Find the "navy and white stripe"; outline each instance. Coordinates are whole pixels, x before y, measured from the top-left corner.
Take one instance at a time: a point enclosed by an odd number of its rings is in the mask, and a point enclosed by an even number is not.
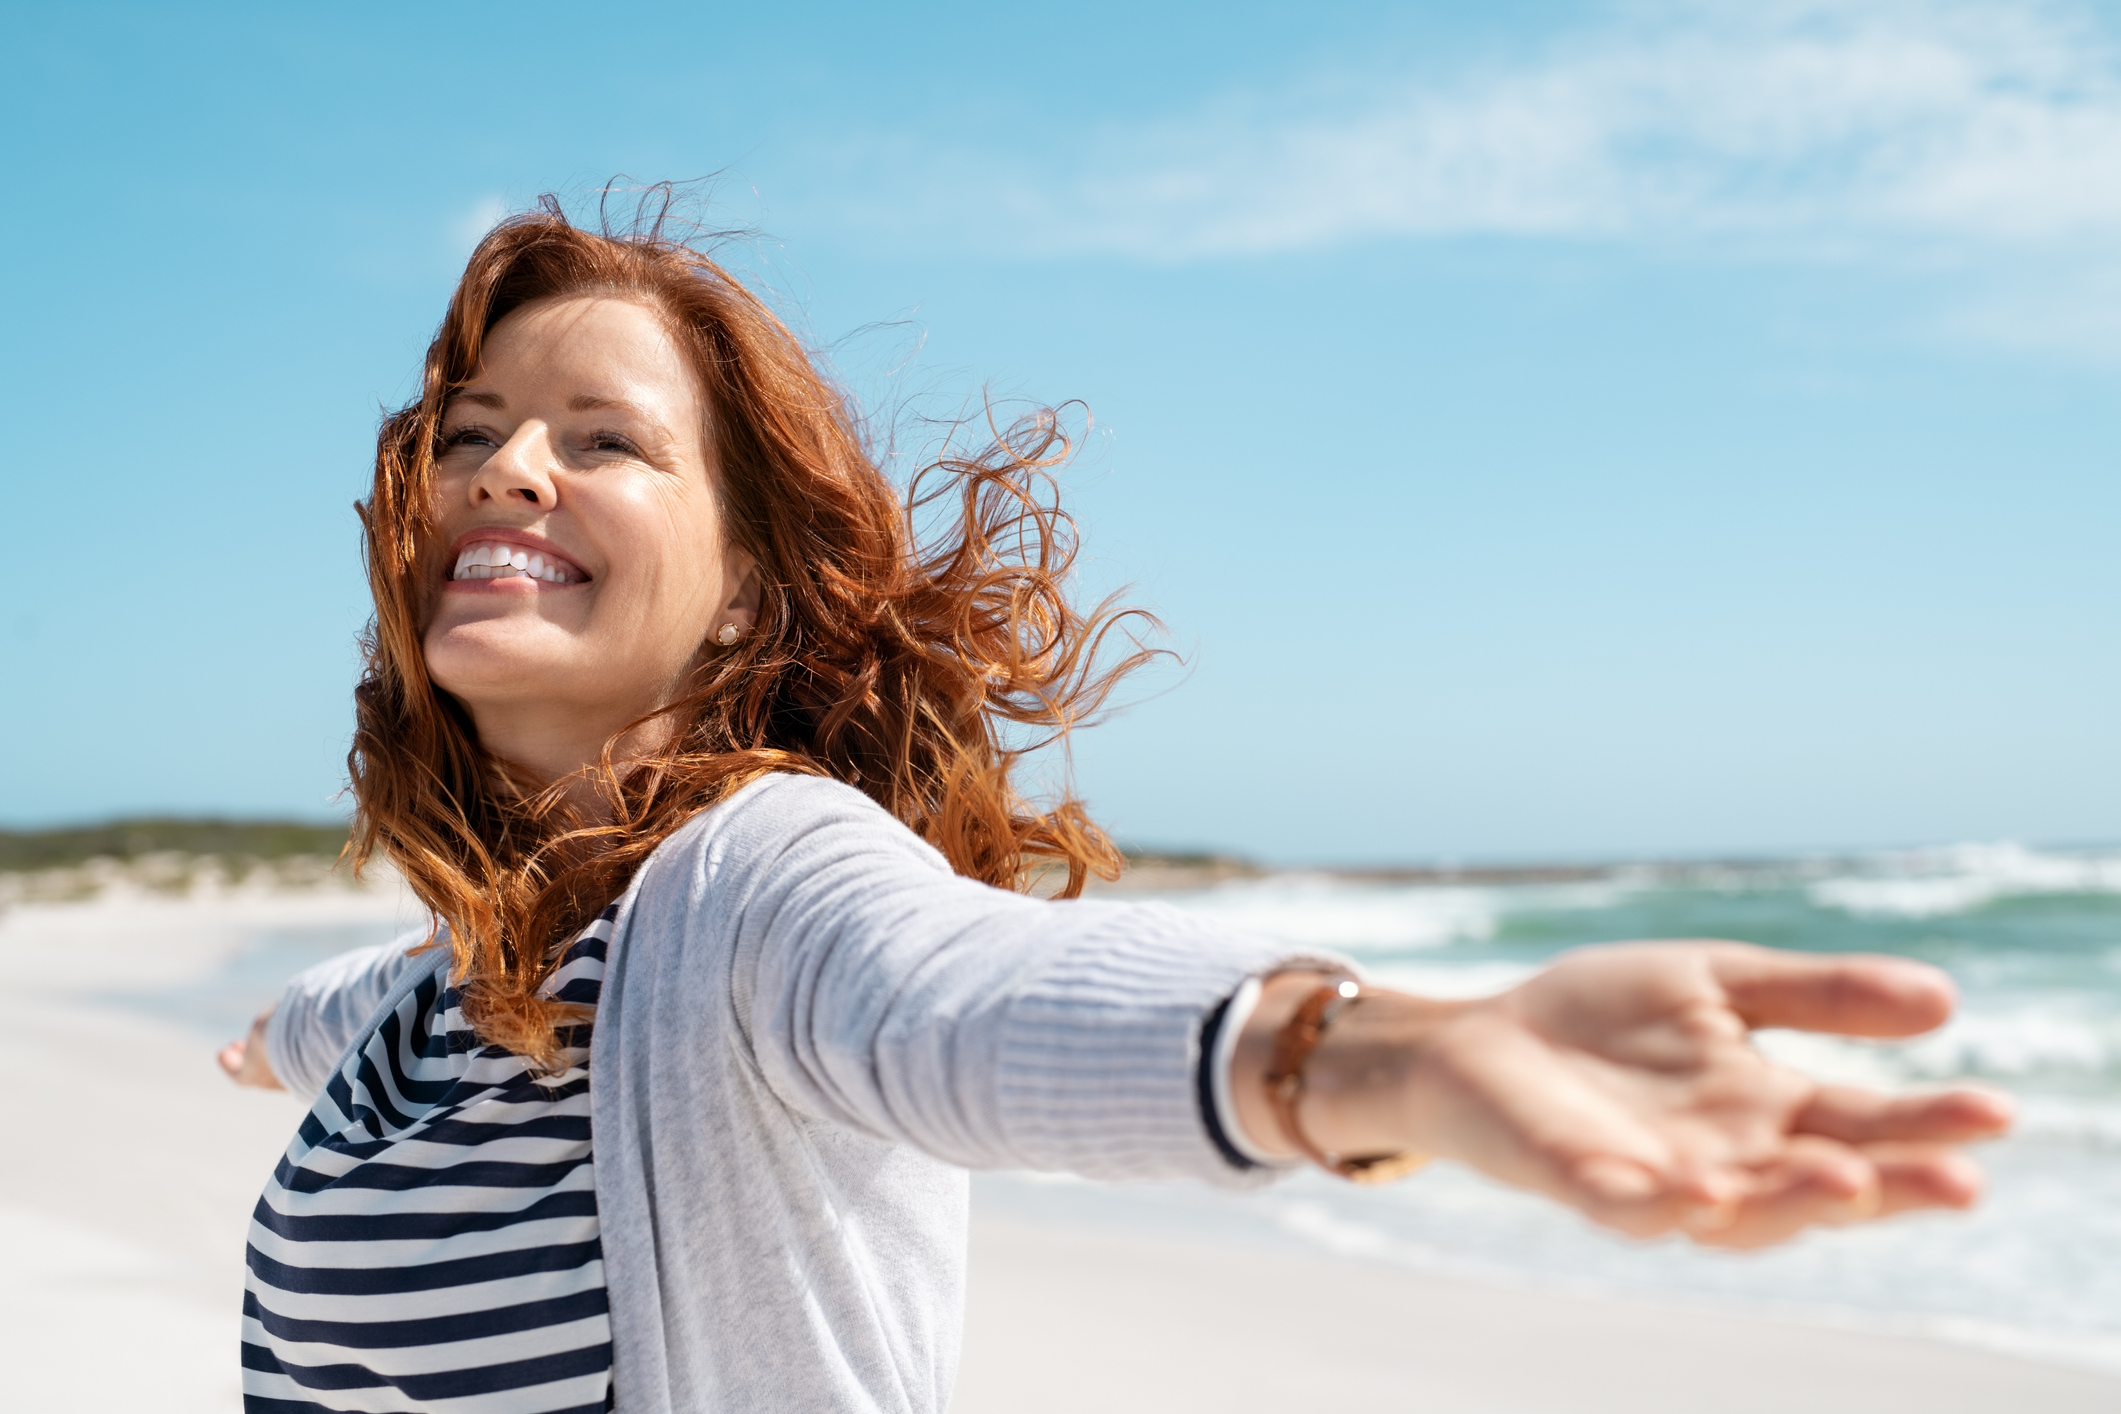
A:
[[[251,1221],[243,1318],[244,1391],[247,1414],[401,1414],[595,1414],[610,1407],[611,1340],[591,1152],[588,1061],[591,1026],[569,1028],[559,1069],[535,1075],[519,1055],[479,1041],[461,1015],[459,993],[438,976],[425,981],[384,1016],[326,1086],[270,1180]],[[547,990],[557,998],[594,1007],[599,997],[615,905],[568,944]]]

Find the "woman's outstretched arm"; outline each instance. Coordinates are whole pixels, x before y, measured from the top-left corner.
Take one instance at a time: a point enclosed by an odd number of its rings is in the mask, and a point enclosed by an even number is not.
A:
[[[423,929],[387,944],[351,951],[314,966],[289,981],[277,1002],[256,1017],[245,1040],[228,1042],[217,1055],[221,1067],[237,1084],[270,1089],[290,1089],[307,1100],[323,1087],[333,1066],[406,970],[438,956],[413,952],[427,937]]]
[[[1924,1207],[1967,1207],[1980,1193],[1981,1173],[1957,1146],[2001,1133],[2010,1123],[2009,1101],[1986,1090],[1960,1089],[1897,1098],[1859,1089],[1820,1086],[1768,1061],[1748,1042],[1751,1029],[1777,1026],[1866,1037],[1912,1036],[1941,1024],[1953,1009],[1953,987],[1941,971],[1902,958],[1789,954],[1730,942],[1620,944],[1576,951],[1513,990],[1479,1001],[1437,1001],[1373,989],[1334,1020],[1304,1067],[1297,1119],[1307,1139],[1328,1153],[1361,1154],[1408,1150],[1461,1161],[1502,1181],[1547,1195],[1610,1227],[1641,1237],[1681,1231],[1706,1244],[1744,1248],[1776,1243],[1811,1225],[1851,1222]],[[1275,1037],[1324,976],[1289,971],[1270,979],[1235,1051],[1231,1092],[1248,1138],[1267,1153],[1293,1153],[1266,1090]]]

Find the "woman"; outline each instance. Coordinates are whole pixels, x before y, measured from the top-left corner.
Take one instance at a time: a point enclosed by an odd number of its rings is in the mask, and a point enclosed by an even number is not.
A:
[[[1819,1224],[1972,1201],[1980,1178],[1953,1146],[2003,1128],[2002,1102],[1969,1090],[1903,1099],[1815,1086],[1761,1061],[1745,1034],[1765,1024],[1894,1037],[1939,1024],[1952,1002],[1942,975],[1899,959],[1793,957],[1722,942],[1587,949],[1499,998],[1449,1003],[1361,987],[1347,962],[1228,933],[1165,907],[1075,901],[1087,874],[1119,861],[1076,802],[1034,806],[1013,785],[1021,738],[1064,734],[1124,672],[1094,666],[1112,612],[1079,613],[1064,596],[1069,525],[1043,493],[1043,469],[1067,449],[1050,418],[1021,425],[983,456],[941,464],[911,513],[865,453],[850,410],[768,311],[710,261],[653,231],[620,238],[574,229],[553,202],[498,227],[475,252],[427,358],[421,397],[385,422],[364,521],[376,611],[352,757],[356,858],[386,855],[437,917],[436,934],[348,956],[302,975],[223,1062],[245,1083],[289,1086],[315,1102],[254,1212],[244,1319],[246,1397],[254,1410],[943,1410],[952,1388],[962,1310],[968,1168],[1002,1166],[1243,1185],[1309,1160],[1362,1179],[1448,1156],[1630,1232],[1749,1247]],[[956,518],[924,548],[909,527],[949,505]],[[1059,901],[1028,897],[1029,883],[1065,876]]]

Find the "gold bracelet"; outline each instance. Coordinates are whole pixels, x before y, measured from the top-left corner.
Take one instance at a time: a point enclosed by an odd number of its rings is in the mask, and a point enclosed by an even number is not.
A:
[[[1334,1020],[1363,996],[1362,985],[1351,977],[1319,985],[1304,1000],[1277,1034],[1265,1081],[1270,1104],[1287,1142],[1305,1157],[1332,1174],[1360,1184],[1382,1184],[1406,1176],[1429,1162],[1429,1156],[1410,1151],[1345,1157],[1320,1149],[1303,1133],[1296,1110],[1304,1089],[1304,1066]]]

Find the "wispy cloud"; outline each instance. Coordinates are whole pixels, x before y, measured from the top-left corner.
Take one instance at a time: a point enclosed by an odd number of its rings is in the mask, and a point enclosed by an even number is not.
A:
[[[1765,0],[1752,4],[1634,5],[1510,62],[1466,72],[1338,81],[1317,77],[1277,95],[1224,98],[1191,111],[1102,127],[1055,155],[903,141],[864,153],[863,166],[892,186],[870,213],[885,224],[949,226],[988,245],[1028,255],[1109,254],[1165,261],[1292,252],[1372,239],[1480,234],[1731,245],[1783,252],[1934,254],[2032,246],[2091,253],[2121,237],[2121,46],[2094,10],[2048,0],[1833,3],[1829,0]]]

